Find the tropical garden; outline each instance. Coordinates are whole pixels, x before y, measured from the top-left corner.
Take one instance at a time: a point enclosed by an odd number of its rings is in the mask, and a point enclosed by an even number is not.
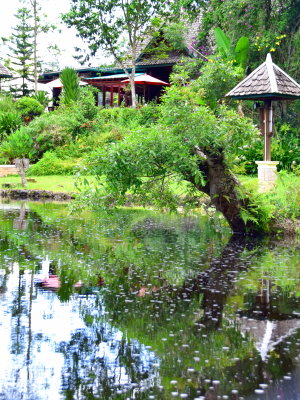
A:
[[[27,172],[28,176],[77,175],[83,178],[76,183],[82,188],[77,201],[90,206],[104,207],[124,204],[127,198],[139,205],[149,205],[162,209],[176,210],[182,202],[189,207],[198,206],[203,193],[211,197],[211,205],[222,212],[234,231],[266,231],[272,220],[299,218],[299,191],[298,180],[300,159],[298,126],[299,116],[299,102],[277,104],[275,136],[272,141],[272,158],[279,161],[280,183],[285,187],[267,195],[252,194],[253,185],[236,185],[236,174],[241,175],[241,182],[252,183],[250,177],[256,174],[255,161],[262,159],[262,140],[256,127],[259,118],[253,109],[253,102],[224,101],[224,95],[247,74],[263,61],[268,52],[273,53],[273,59],[297,79],[297,28],[294,16],[299,12],[293,2],[262,2],[258,0],[250,3],[221,1],[172,3],[167,10],[161,2],[147,2],[147,6],[140,5],[138,23],[133,26],[133,20],[138,16],[128,7],[128,13],[109,24],[104,21],[100,27],[104,34],[92,34],[93,24],[75,1],[69,14],[64,15],[64,20],[77,28],[79,33],[90,45],[91,53],[101,46],[114,55],[116,61],[133,77],[135,54],[130,54],[129,59],[132,63],[132,73],[124,64],[127,58],[118,42],[118,35],[126,34],[138,40],[137,33],[147,14],[153,15],[152,30],[159,19],[164,21],[168,46],[183,46],[183,27],[177,22],[179,13],[183,13],[188,27],[203,9],[202,28],[191,44],[198,56],[193,58],[185,57],[174,69],[171,79],[172,85],[167,89],[159,104],[151,103],[139,108],[101,109],[95,105],[95,87],[79,88],[77,75],[69,67],[62,74],[64,86],[59,107],[53,113],[43,112],[48,99],[40,92],[15,99],[5,93],[1,95],[0,111],[1,155],[3,162],[29,158],[32,165]],[[107,1],[98,10],[103,17],[109,15],[110,7],[118,7]],[[21,167],[22,182],[25,186],[25,169]],[[90,186],[86,175],[93,176]],[[283,8],[279,16],[276,7]],[[218,174],[210,173],[218,168]],[[288,50],[290,57],[284,57]]]
[[[61,17],[67,26],[76,28],[78,35],[86,41],[90,52],[77,51],[77,59],[87,62],[100,48],[113,56],[115,64],[127,75],[133,100],[131,107],[100,107],[95,104],[99,89],[88,85],[79,86],[79,77],[72,67],[63,68],[60,75],[63,87],[57,108],[48,112],[49,96],[37,90],[39,32],[56,28],[49,24],[42,24],[40,2],[33,0],[17,12],[19,22],[12,38],[5,38],[11,49],[10,64],[0,61],[24,78],[17,91],[0,91],[0,164],[17,166],[20,175],[0,178],[2,200],[0,210],[0,350],[3,361],[0,366],[0,399],[83,399],[159,399],[188,398],[193,400],[295,398],[299,395],[300,300],[299,269],[300,172],[299,100],[276,103],[274,135],[272,139],[272,159],[279,161],[277,184],[267,193],[258,192],[256,161],[263,159],[263,141],[259,128],[259,117],[253,101],[232,100],[224,96],[271,54],[274,62],[299,82],[299,3],[292,0],[127,0],[72,0],[70,10]],[[149,54],[164,58],[168,52],[181,51],[185,54],[172,70],[169,86],[165,88],[162,97],[143,105],[135,104],[135,76],[139,42],[150,35],[158,46],[148,47]],[[31,190],[72,193],[73,200],[66,203],[46,201],[42,196],[36,201],[7,198],[8,193],[17,192],[23,196]],[[186,36],[199,19],[201,13],[201,27],[186,45]]]

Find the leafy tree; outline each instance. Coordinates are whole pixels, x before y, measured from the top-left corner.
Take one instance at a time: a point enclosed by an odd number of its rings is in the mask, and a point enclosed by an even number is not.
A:
[[[231,44],[230,40],[227,36],[221,29],[222,28],[217,27],[214,32],[216,41],[218,48],[218,50],[225,60],[232,61],[238,65],[245,68],[248,59],[249,45],[249,40],[247,37],[243,36],[239,39],[235,47]]]
[[[212,0],[207,2],[203,16],[202,23],[203,29],[199,35],[199,39],[202,44],[209,41],[211,29],[212,30],[219,26],[226,34],[232,43],[236,43],[241,36],[246,36],[252,39],[249,49],[250,57],[250,65],[252,69],[265,60],[267,53],[272,52],[274,61],[281,66],[291,74],[297,78],[299,77],[299,28],[300,4],[298,0],[246,0],[242,1],[238,0]]]
[[[162,208],[177,208],[178,198],[172,194],[171,185],[176,179],[180,182],[187,181],[191,193],[199,196],[199,191],[207,194],[215,208],[222,212],[234,232],[254,231],[267,229],[268,211],[260,201],[244,193],[236,178],[231,171],[233,151],[245,143],[250,143],[257,137],[258,132],[253,125],[234,111],[219,106],[214,113],[207,107],[199,104],[203,103],[203,91],[199,80],[187,87],[174,85],[168,89],[160,107],[161,117],[157,124],[145,129],[140,129],[125,136],[123,140],[99,151],[94,162],[96,173],[101,177],[101,183],[106,195],[101,195],[101,203],[106,207],[112,204],[123,204],[129,189],[135,200],[143,204],[153,203]]]
[[[21,127],[20,129],[16,131],[7,138],[7,140],[2,143],[0,147],[0,154],[2,158],[9,160],[14,160],[16,166],[20,173],[23,187],[26,187],[26,170],[29,165],[29,161],[33,156],[35,152],[33,140],[30,134],[27,132],[25,127]]]
[[[101,48],[113,56],[115,60],[125,72],[130,81],[132,97],[132,107],[136,106],[134,78],[136,69],[136,60],[139,53],[139,47],[151,27],[154,18],[166,9],[167,3],[163,0],[105,0],[101,1],[91,0],[72,0],[72,4],[70,12],[64,15],[63,19],[69,27],[75,27],[80,37],[88,43],[91,54],[93,55]]]

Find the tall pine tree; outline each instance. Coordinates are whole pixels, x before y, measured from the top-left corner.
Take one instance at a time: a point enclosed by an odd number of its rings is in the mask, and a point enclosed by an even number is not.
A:
[[[28,8],[24,7],[18,9],[17,13],[15,16],[18,21],[16,25],[13,29],[13,32],[11,36],[5,40],[8,44],[11,71],[14,71],[17,76],[22,78],[22,84],[17,88],[11,88],[11,90],[15,95],[15,97],[27,96],[31,92],[28,86],[28,81],[34,81],[34,44],[33,40],[34,34],[32,25],[33,23],[33,18],[31,12]]]

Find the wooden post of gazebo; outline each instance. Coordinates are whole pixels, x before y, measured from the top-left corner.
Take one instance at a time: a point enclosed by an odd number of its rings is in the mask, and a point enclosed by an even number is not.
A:
[[[276,182],[277,174],[277,167],[278,161],[271,161],[271,138],[273,134],[274,118],[273,101],[279,101],[300,98],[300,85],[281,69],[277,65],[272,62],[271,54],[268,54],[265,62],[256,69],[225,96],[235,99],[262,101],[264,105],[260,108],[260,127],[261,133],[264,138],[264,161],[256,161],[258,169],[259,192],[265,192],[272,188]]]

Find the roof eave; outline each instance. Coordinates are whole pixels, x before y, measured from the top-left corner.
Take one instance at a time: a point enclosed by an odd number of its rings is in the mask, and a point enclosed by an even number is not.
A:
[[[277,93],[268,93],[264,94],[259,94],[239,95],[230,95],[228,94],[224,97],[230,98],[236,100],[264,100],[271,99],[269,100],[294,99],[300,99],[300,95],[293,95]]]

